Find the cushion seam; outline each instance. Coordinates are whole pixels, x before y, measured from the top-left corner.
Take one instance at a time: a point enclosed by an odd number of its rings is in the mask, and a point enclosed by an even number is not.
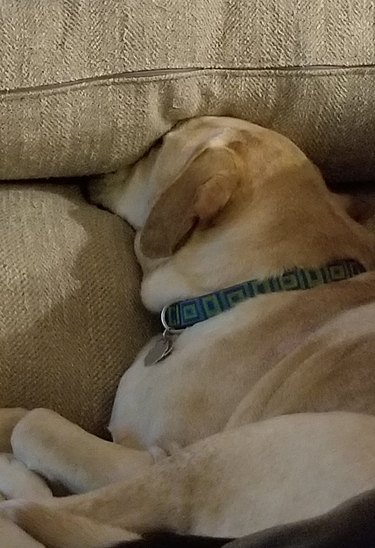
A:
[[[375,73],[375,63],[366,65],[358,65],[340,66],[326,65],[286,67],[264,68],[232,68],[228,67],[220,68],[172,69],[158,69],[147,71],[137,71],[111,74],[80,79],[64,82],[25,87],[0,89],[0,98],[16,98],[24,96],[30,97],[32,95],[38,96],[48,94],[59,94],[74,90],[78,90],[95,87],[130,84],[138,84],[188,79],[199,77],[209,77],[217,75],[236,77],[275,77],[282,78],[335,77],[346,74],[364,76]],[[152,73],[166,70],[163,74],[156,75]]]

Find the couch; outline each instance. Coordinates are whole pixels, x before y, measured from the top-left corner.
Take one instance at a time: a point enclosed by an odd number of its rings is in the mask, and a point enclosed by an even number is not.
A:
[[[204,114],[227,115],[245,118],[289,135],[321,168],[328,182],[340,186],[372,182],[375,163],[375,39],[374,35],[375,5],[371,0],[215,0],[185,2],[181,0],[63,0],[28,2],[3,0],[0,11],[0,180],[0,406],[50,407],[92,432],[104,436],[117,382],[157,324],[142,307],[138,294],[140,275],[132,250],[132,231],[122,220],[87,203],[82,192],[87,176],[114,171],[137,160],[156,139],[180,120]]]

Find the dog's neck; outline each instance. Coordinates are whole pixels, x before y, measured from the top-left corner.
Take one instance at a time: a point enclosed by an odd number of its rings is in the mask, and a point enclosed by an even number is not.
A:
[[[159,312],[166,305],[179,300],[195,297],[255,278],[261,279],[271,276],[278,276],[286,270],[296,267],[307,268],[318,268],[339,259],[357,259],[368,271],[374,268],[374,241],[368,231],[348,217],[345,212],[326,197],[318,201],[313,188],[311,193],[305,192],[303,200],[296,197],[302,193],[291,194],[290,200],[280,199],[276,190],[264,200],[264,204],[253,202],[232,219],[228,218],[225,223],[194,235],[190,242],[175,255],[144,278],[142,285],[142,298],[145,306],[154,312]],[[289,204],[281,208],[279,204]]]

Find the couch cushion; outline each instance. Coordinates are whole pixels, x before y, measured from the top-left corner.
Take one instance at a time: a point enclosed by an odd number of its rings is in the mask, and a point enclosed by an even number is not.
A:
[[[76,186],[9,184],[3,183],[0,191],[0,407],[17,406],[35,407],[42,406],[54,409],[92,432],[102,434],[108,419],[114,394],[120,377],[150,333],[150,320],[139,300],[139,273],[133,256],[131,229],[120,219],[85,202]]]
[[[180,0],[155,0],[147,2],[136,0],[56,0],[52,2],[21,2],[17,0],[3,0],[0,13],[2,63],[0,67],[0,178],[4,179],[84,174],[109,171],[136,160],[151,143],[180,119],[205,114],[234,115],[274,128],[292,137],[326,172],[328,177],[343,180],[372,178],[375,165],[374,139],[375,135],[375,44],[374,33],[375,3],[369,0],[281,0],[271,3],[266,0],[211,0],[204,2],[184,2]]]

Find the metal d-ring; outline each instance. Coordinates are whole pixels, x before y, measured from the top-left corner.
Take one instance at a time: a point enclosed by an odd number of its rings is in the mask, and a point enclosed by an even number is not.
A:
[[[163,307],[160,315],[160,319],[162,324],[164,328],[164,331],[163,336],[167,336],[169,334],[177,334],[181,333],[184,329],[177,329],[171,328],[168,324],[166,320],[166,311],[168,307],[168,305],[167,305]]]

